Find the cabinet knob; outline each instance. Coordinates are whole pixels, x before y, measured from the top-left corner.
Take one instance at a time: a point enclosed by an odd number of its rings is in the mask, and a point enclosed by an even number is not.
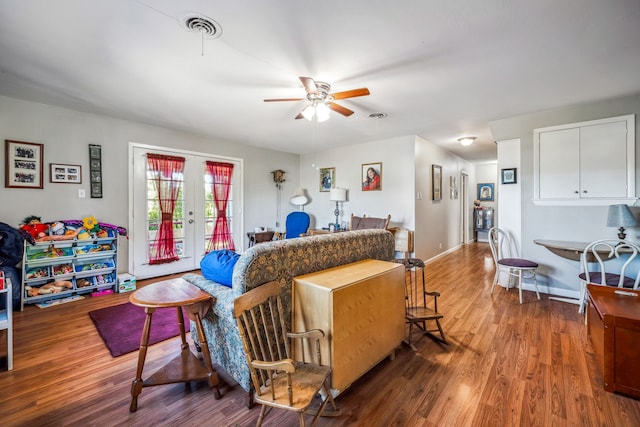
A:
[[[577,191],[574,191],[575,194],[579,194],[579,191],[575,190]]]
[[[587,190],[583,190],[583,193],[587,193]]]

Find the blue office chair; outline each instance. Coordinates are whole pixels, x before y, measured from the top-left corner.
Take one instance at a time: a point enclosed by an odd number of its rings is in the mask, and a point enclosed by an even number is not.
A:
[[[306,212],[302,211],[294,211],[287,215],[285,226],[286,226],[286,232],[285,237],[286,239],[298,237],[305,235],[307,233],[310,223],[310,217]]]

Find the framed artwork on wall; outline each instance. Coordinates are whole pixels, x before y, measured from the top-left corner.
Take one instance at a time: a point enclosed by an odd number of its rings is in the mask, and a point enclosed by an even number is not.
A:
[[[442,166],[434,164],[432,166],[432,200],[437,201],[442,200]]]
[[[79,184],[82,182],[81,165],[76,165],[58,164],[50,163],[50,183],[74,183]]]
[[[494,201],[494,183],[478,183],[477,186],[477,200],[482,201]]]
[[[377,191],[382,190],[382,163],[380,162],[378,163],[371,163],[362,165],[362,191]]]
[[[90,177],[90,194],[91,198],[102,198],[102,182],[101,151],[101,145],[89,144]]]
[[[501,183],[504,184],[516,184],[517,182],[517,169],[515,168],[509,168],[505,169],[501,169]]]
[[[43,153],[44,149],[43,144],[5,140],[5,188],[26,188],[43,189]]]
[[[331,188],[335,188],[335,167],[331,167],[329,168],[320,168],[319,177],[319,192],[329,192]]]

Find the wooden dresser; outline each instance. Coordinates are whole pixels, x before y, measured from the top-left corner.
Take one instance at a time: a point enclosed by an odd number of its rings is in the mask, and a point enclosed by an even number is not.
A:
[[[640,343],[640,291],[621,290],[636,296],[621,294],[617,292],[622,289],[589,284],[587,287],[589,299],[587,316],[588,332],[603,373],[605,390],[611,392],[619,392],[640,398]]]
[[[375,260],[366,260],[293,278],[293,331],[316,329],[322,329],[326,335],[321,344],[322,364],[332,366],[332,388],[338,393],[342,392],[361,376],[387,356],[392,355],[405,337],[405,320],[404,293],[405,273],[402,264]],[[296,347],[295,352],[299,357],[301,349]]]

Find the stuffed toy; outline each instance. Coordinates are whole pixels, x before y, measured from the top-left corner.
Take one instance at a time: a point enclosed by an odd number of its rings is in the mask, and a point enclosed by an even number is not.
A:
[[[73,288],[72,282],[68,281],[54,281],[56,282],[51,282],[39,287],[32,287],[28,285],[25,286],[28,296],[33,297],[31,296],[45,295],[49,294],[58,293]]]
[[[21,229],[26,231],[32,236],[36,239],[45,237],[46,233],[49,228],[49,225],[41,223],[41,218],[33,215],[26,217],[23,221],[23,223],[20,227]]]

